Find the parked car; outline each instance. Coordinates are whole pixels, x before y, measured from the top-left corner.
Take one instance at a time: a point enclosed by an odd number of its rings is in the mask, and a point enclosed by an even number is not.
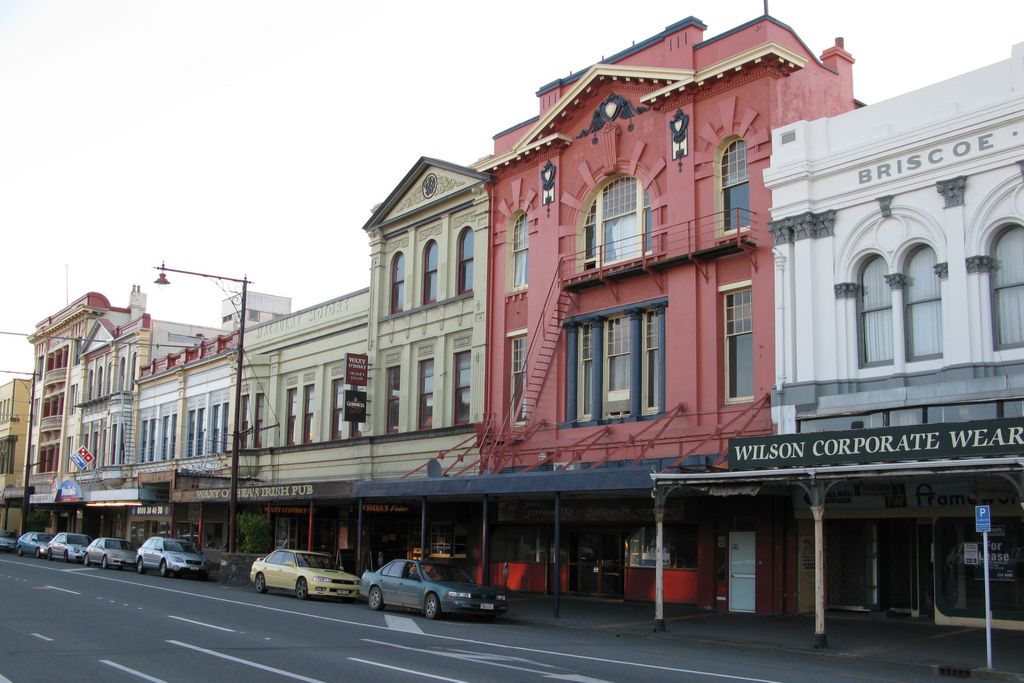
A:
[[[49,542],[46,549],[46,559],[62,558],[66,562],[79,562],[84,560],[85,550],[92,540],[88,535],[74,533],[62,532],[55,535]]]
[[[53,538],[53,534],[42,532],[27,532],[18,539],[16,554],[22,556],[27,553],[39,558],[44,557],[45,550],[48,543]]]
[[[259,558],[254,562],[250,574],[250,579],[253,583],[257,592],[264,593],[269,589],[279,589],[294,591],[295,596],[301,600],[311,596],[336,597],[346,602],[352,602],[358,595],[359,577],[332,567],[331,557],[326,554],[285,549],[279,549],[265,557]]]
[[[377,571],[364,572],[360,581],[360,595],[366,598],[371,609],[381,611],[387,604],[421,611],[429,619],[436,619],[445,614],[463,613],[480,615],[489,622],[507,610],[507,596],[503,590],[479,585],[459,566],[440,562],[398,559],[386,564]]]
[[[6,530],[0,530],[0,551],[12,552],[16,549],[17,543],[17,535],[14,531]]]
[[[111,567],[119,569],[123,567],[134,567],[137,559],[137,554],[131,543],[123,539],[102,537],[94,540],[87,548],[84,560],[86,567],[94,563],[98,564],[104,569]]]
[[[202,580],[208,579],[209,565],[205,556],[200,552],[188,541],[155,536],[148,539],[137,551],[136,568],[139,574],[144,574],[146,570],[150,568],[157,569],[162,577],[179,576],[183,574],[195,575]]]

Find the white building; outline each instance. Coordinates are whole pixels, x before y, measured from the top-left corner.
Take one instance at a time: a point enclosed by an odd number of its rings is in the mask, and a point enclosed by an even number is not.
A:
[[[772,192],[772,231],[775,239],[776,383],[772,413],[782,434],[830,432],[843,447],[824,456],[825,437],[803,437],[810,456],[772,466],[878,462],[870,477],[835,481],[824,500],[827,602],[829,607],[907,612],[945,622],[973,622],[982,617],[982,570],[968,564],[980,538],[973,526],[975,504],[992,504],[993,606],[998,624],[1019,628],[1024,618],[1024,526],[1021,522],[1021,466],[999,462],[1024,451],[1017,427],[1024,425],[1024,149],[1024,43],[1013,47],[1011,59],[844,115],[781,127],[773,132],[773,157],[764,182]],[[811,534],[810,509],[803,496],[794,496],[801,546]],[[800,606],[813,605],[812,576],[801,563]],[[796,436],[775,438],[798,450]],[[971,475],[952,473],[967,465]],[[843,547],[843,557],[828,550]]]

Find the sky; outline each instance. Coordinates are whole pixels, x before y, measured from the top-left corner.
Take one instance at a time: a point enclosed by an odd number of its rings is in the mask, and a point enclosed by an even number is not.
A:
[[[369,285],[368,241],[361,226],[422,155],[468,166],[492,151],[492,135],[538,114],[537,88],[648,38],[689,15],[704,21],[708,39],[763,14],[763,0],[622,2],[550,0],[352,3],[344,0],[0,0],[0,293],[0,384],[32,370],[32,350],[25,338],[39,322],[90,290],[102,293],[116,306],[126,306],[133,285],[141,285],[154,319],[218,327],[227,284],[171,273],[172,287],[156,288],[154,265],[252,280],[250,290],[290,297],[296,311]],[[792,27],[817,56],[841,35],[854,58],[855,97],[869,104],[1008,58],[1012,44],[1024,41],[1024,3],[1008,0],[825,3],[800,0],[769,0],[769,14]]]

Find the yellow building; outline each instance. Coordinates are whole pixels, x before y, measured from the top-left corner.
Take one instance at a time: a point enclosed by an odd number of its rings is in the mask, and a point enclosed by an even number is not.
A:
[[[21,508],[23,492],[22,483],[24,472],[27,427],[29,419],[30,397],[30,382],[24,379],[16,379],[0,386],[0,498],[3,506],[0,512],[0,528],[5,529],[18,530],[21,526]]]

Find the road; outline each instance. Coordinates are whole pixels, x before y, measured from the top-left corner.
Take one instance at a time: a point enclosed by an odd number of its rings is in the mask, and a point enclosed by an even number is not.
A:
[[[103,680],[113,682],[276,681],[336,682],[426,681],[505,682],[521,681],[634,682],[687,681],[773,683],[936,680],[927,675],[876,667],[865,668],[864,662],[836,663],[737,650],[712,649],[515,622],[513,613],[491,625],[471,620],[428,621],[416,614],[395,611],[371,612],[364,603],[304,602],[283,594],[260,595],[251,590],[188,579],[174,579],[10,556],[0,556],[0,683],[17,683]]]

